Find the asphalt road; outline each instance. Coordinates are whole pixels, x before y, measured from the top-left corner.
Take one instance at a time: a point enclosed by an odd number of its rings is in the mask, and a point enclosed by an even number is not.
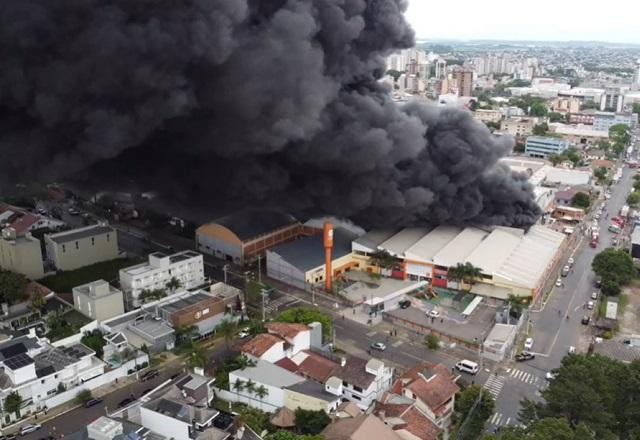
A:
[[[532,336],[534,340],[533,351],[537,355],[534,360],[506,367],[499,375],[499,390],[495,413],[490,420],[490,425],[495,426],[513,425],[517,423],[517,415],[521,399],[525,397],[534,400],[540,400],[540,390],[547,386],[546,373],[560,366],[562,358],[567,354],[570,346],[578,347],[578,351],[584,351],[591,337],[590,327],[581,324],[581,317],[592,313],[584,307],[592,292],[598,289],[594,288],[595,275],[591,269],[591,263],[595,255],[611,245],[612,239],[617,235],[608,231],[609,220],[618,214],[631,188],[635,171],[625,167],[620,180],[612,189],[611,199],[606,200],[605,212],[608,216],[603,215],[599,223],[600,229],[600,243],[596,249],[589,247],[589,237],[585,236],[580,246],[575,251],[573,271],[563,279],[564,287],[555,287],[546,305],[542,311],[531,313]]]
[[[147,390],[152,389],[175,374],[181,371],[178,367],[169,367],[161,370],[159,375],[155,378],[144,382],[135,382],[123,388],[118,389],[101,397],[105,400],[99,404],[88,408],[81,407],[67,412],[43,424],[42,429],[19,438],[26,440],[35,440],[52,436],[57,437],[78,431],[107,412],[112,411],[118,408],[118,403],[132,394],[137,398],[141,396]]]

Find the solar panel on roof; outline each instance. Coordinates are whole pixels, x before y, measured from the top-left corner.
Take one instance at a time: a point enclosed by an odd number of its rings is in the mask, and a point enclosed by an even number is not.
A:
[[[38,378],[47,376],[51,374],[55,373],[55,369],[53,366],[49,365],[36,370],[36,374]]]
[[[18,344],[11,345],[5,348],[1,349],[0,348],[0,352],[4,357],[5,359],[10,358],[22,353],[26,353],[28,351],[27,350],[26,346],[22,343],[16,343]]]
[[[33,359],[27,355],[22,353],[12,357],[4,360],[5,365],[10,369],[15,370],[26,366],[30,364],[34,363]]]

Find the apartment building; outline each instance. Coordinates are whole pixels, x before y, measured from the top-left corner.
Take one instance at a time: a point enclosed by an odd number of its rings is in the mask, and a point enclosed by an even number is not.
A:
[[[638,115],[634,113],[628,112],[596,112],[594,115],[593,130],[608,132],[611,126],[621,124],[631,126],[638,123]]]
[[[143,290],[165,289],[167,284],[172,278],[176,278],[184,289],[192,289],[204,284],[204,268],[202,255],[194,251],[184,251],[169,255],[159,252],[154,252],[148,256],[148,262],[122,269],[119,271],[120,286],[125,295],[126,303],[129,309],[141,306],[139,298]]]
[[[97,224],[81,228],[45,235],[45,243],[48,261],[58,270],[69,271],[100,262],[112,260],[118,257],[117,231],[106,224]]]
[[[561,154],[569,148],[569,142],[562,139],[537,136],[530,136],[526,139],[524,156],[541,158],[545,158],[552,154]]]
[[[532,135],[533,131],[533,127],[539,123],[539,119],[534,117],[531,118],[527,117],[511,117],[503,120],[501,124],[501,132],[510,134],[517,137]]]
[[[74,287],[72,290],[74,305],[76,309],[85,315],[95,320],[102,321],[124,314],[124,301],[122,292],[103,280],[98,280],[80,286]]]
[[[34,280],[44,277],[44,269],[40,241],[27,232],[19,236],[14,228],[4,228],[0,240],[0,268],[22,274],[28,278]]]

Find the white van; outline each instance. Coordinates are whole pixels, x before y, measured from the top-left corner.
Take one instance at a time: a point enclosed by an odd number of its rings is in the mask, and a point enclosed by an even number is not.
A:
[[[458,371],[465,372],[471,374],[475,374],[479,371],[479,367],[478,364],[472,361],[464,359],[464,360],[457,362],[455,366]]]

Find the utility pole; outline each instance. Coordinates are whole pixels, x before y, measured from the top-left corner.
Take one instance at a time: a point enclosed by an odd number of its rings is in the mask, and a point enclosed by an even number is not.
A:
[[[258,255],[258,282],[261,283],[261,255]]]
[[[262,322],[265,322],[266,317],[265,314],[265,288],[261,289],[261,293],[262,311]]]
[[[224,281],[225,284],[227,284],[227,276],[228,264],[225,264],[224,266],[223,264]]]

